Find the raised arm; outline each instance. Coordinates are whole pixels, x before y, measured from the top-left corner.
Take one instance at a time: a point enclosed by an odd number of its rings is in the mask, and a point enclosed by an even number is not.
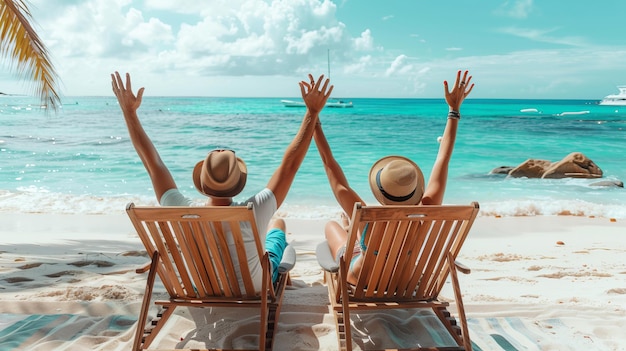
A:
[[[365,204],[358,194],[350,187],[346,177],[341,167],[334,157],[331,150],[324,133],[320,122],[318,122],[315,130],[314,139],[319,152],[333,193],[337,201],[347,215],[351,216],[353,211],[354,203],[359,202]]]
[[[309,82],[302,81],[299,84],[302,96],[307,108],[299,130],[294,138],[286,150],[281,163],[270,179],[267,186],[275,195],[278,208],[286,197],[290,187],[301,164],[308,150],[314,131],[315,125],[318,120],[318,117],[333,89],[332,85],[329,86],[329,79],[324,80],[324,75],[320,76],[317,81],[309,74]]]
[[[144,88],[139,89],[136,96],[132,93],[130,75],[126,73],[126,87],[119,73],[111,74],[113,91],[118,101],[126,123],[131,141],[135,149],[146,169],[151,179],[156,196],[159,202],[164,192],[172,188],[176,188],[175,182],[170,172],[161,159],[159,154],[150,139],[145,132],[137,116],[137,110],[141,104]]]
[[[464,100],[469,94],[475,85],[471,82],[472,76],[468,76],[468,71],[465,71],[461,80],[461,71],[458,70],[456,80],[450,92],[447,81],[444,81],[444,95],[449,108],[448,118],[440,144],[438,153],[423,197],[421,203],[425,205],[438,205],[442,204],[447,182],[449,162],[451,158],[456,138],[458,124],[460,120],[460,108]]]

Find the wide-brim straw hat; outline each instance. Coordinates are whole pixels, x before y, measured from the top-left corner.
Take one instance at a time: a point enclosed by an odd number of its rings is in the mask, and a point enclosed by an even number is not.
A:
[[[203,195],[215,197],[234,197],[242,191],[246,183],[247,175],[247,168],[245,162],[240,158],[235,156],[234,150],[213,150],[207,154],[205,159],[197,163],[193,171],[193,179],[196,189]]]
[[[405,157],[399,156],[386,156],[375,162],[370,171],[369,176],[370,186],[375,197],[382,205],[414,205],[420,202],[424,192],[424,177],[422,172],[416,163]]]

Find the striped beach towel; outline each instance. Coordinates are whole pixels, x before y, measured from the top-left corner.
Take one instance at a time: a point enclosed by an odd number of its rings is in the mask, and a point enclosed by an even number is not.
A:
[[[20,314],[0,313],[0,351],[29,350],[127,350],[132,341],[136,317],[127,315],[91,316],[72,314]],[[469,318],[468,323],[474,351],[565,350],[618,350],[613,347],[606,347],[602,341],[581,335],[557,318],[537,320],[530,318],[508,317]],[[392,334],[397,333],[397,328],[390,327],[384,332]],[[437,340],[436,331],[429,332],[431,340]],[[280,345],[274,345],[277,350],[282,349]],[[167,327],[161,333],[168,334]],[[181,335],[177,334],[175,339],[179,339]],[[294,340],[289,339],[290,346]],[[192,329],[187,333],[195,333]]]
[[[0,350],[4,351],[17,350],[67,350],[94,349],[110,340],[117,338],[123,333],[127,333],[136,321],[136,317],[123,315],[114,315],[103,317],[95,317],[72,314],[0,314]]]

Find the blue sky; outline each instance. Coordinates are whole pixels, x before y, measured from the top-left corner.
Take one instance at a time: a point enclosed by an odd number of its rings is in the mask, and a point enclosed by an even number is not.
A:
[[[573,1],[493,0],[470,1],[464,0],[433,1],[417,0],[295,0],[273,1],[251,0],[67,0],[63,1],[31,0],[30,4],[40,35],[48,47],[62,82],[62,93],[66,96],[93,95],[112,96],[109,75],[112,71],[131,72],[135,87],[146,86],[146,95],[295,97],[299,95],[298,81],[305,78],[307,73],[327,74],[327,54],[331,56],[331,77],[336,97],[408,97],[422,98],[443,97],[443,79],[453,80],[457,69],[469,69],[476,85],[472,98],[495,98],[598,99],[617,91],[615,85],[626,84],[626,37],[620,34],[626,0]],[[15,79],[4,69],[0,91],[21,93],[29,90],[27,84],[10,82]]]

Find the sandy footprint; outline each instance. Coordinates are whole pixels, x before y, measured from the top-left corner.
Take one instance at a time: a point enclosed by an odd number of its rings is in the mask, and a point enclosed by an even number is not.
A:
[[[533,258],[527,257],[526,257],[516,254],[494,253],[496,254],[488,255],[483,255],[476,258],[481,261],[490,260],[488,261],[505,262],[517,261],[526,260],[530,260]]]
[[[626,288],[614,288],[607,291],[607,294],[614,295],[626,295]]]
[[[587,272],[579,271],[581,272],[571,272],[559,271],[561,272],[556,272],[548,274],[542,274],[537,276],[540,277],[558,279],[566,277],[572,277],[576,278],[587,277],[597,277],[604,278],[613,276],[612,274],[599,272],[595,271]]]
[[[150,257],[150,255],[148,255],[147,251],[143,250],[142,251],[138,251],[134,250],[136,251],[128,251],[120,253],[121,256],[129,257]]]
[[[28,282],[34,281],[34,279],[25,277],[10,277],[8,278],[2,279],[8,283],[13,284],[19,283]]]
[[[82,271],[67,270],[63,271],[45,275],[46,277],[53,278],[59,278],[65,276],[76,276],[84,273]]]
[[[481,280],[490,281],[509,281],[518,282],[533,283],[533,284],[538,282],[536,280],[528,279],[520,277],[503,276],[501,277],[486,278]]]
[[[79,267],[84,267],[90,265],[94,265],[98,267],[99,268],[107,267],[111,267],[115,265],[115,263],[109,261],[99,260],[80,260],[82,261],[78,261],[70,263],[68,264]]]
[[[27,264],[20,266],[16,267],[19,269],[25,270],[39,267],[40,266],[45,263],[41,262],[36,262],[34,263]]]

